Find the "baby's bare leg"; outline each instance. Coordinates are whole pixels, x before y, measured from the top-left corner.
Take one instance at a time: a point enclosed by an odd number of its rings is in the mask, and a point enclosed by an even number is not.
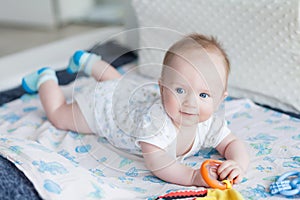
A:
[[[100,61],[95,62],[92,67],[92,71],[91,75],[96,79],[94,80],[100,81],[104,81],[119,78],[121,77],[121,74],[112,66],[108,63],[102,60],[98,60]]]
[[[67,104],[64,96],[59,86],[56,82],[52,80],[48,80],[42,84],[39,88],[39,96],[49,121],[58,129],[69,130],[76,132],[85,133],[87,134],[92,132],[89,127],[79,107],[75,101],[75,103]]]

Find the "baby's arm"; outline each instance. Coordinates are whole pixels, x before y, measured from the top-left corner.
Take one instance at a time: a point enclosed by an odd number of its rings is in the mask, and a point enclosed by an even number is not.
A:
[[[227,178],[230,180],[234,180],[234,183],[237,183],[241,181],[248,167],[249,163],[249,157],[245,144],[231,133],[216,147],[216,148],[220,154],[226,158],[226,162],[225,160],[219,167],[217,172],[219,176],[220,180],[226,179]]]
[[[188,186],[207,186],[207,185],[202,178],[201,174],[199,169],[192,169],[192,168],[179,163],[173,158],[165,151],[153,145],[144,142],[140,142],[143,154],[144,159],[147,167],[154,175],[163,180],[171,183]]]

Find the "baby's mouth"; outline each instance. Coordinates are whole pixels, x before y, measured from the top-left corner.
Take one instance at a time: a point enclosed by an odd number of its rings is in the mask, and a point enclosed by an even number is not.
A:
[[[193,116],[197,115],[197,114],[193,112],[179,111],[182,115],[187,116]]]

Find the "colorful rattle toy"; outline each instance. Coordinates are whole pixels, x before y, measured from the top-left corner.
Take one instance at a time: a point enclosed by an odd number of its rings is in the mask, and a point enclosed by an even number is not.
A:
[[[212,174],[210,173],[212,169],[217,169],[217,168],[222,162],[223,161],[215,160],[207,160],[202,163],[200,170],[202,176],[204,180],[212,189],[203,189],[196,191],[188,191],[190,190],[184,191],[179,191],[171,192],[167,194],[157,197],[156,200],[163,199],[165,200],[170,199],[192,198],[194,198],[194,200],[206,199],[217,199],[212,197],[223,197],[220,199],[228,199],[228,196],[229,198],[238,200],[243,199],[241,195],[236,191],[232,188],[231,190],[233,182],[228,180],[219,181],[212,177]]]
[[[279,193],[282,195],[287,196],[291,196],[300,194],[300,172],[295,171],[291,171],[285,173],[278,178],[276,182],[273,182],[270,186],[270,192],[271,194],[275,194]]]
[[[217,160],[213,160],[209,159],[209,160],[204,161],[201,166],[200,171],[203,178],[206,183],[212,188],[220,189],[223,190],[232,188],[233,181],[226,180],[220,181],[219,181],[215,179],[211,178],[211,175],[210,170],[214,168],[216,169],[222,162],[222,161]]]

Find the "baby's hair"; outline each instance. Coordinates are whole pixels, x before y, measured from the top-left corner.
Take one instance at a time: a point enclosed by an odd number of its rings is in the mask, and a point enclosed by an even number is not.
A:
[[[162,64],[168,66],[169,59],[171,59],[173,55],[175,55],[176,50],[182,48],[186,49],[184,48],[200,47],[210,52],[215,52],[221,54],[224,59],[224,60],[226,67],[226,72],[227,78],[230,71],[230,63],[227,55],[221,44],[217,40],[215,37],[211,36],[207,36],[197,33],[193,33],[186,36],[182,39],[172,45],[166,53]],[[184,42],[187,41],[191,41],[192,39],[192,42]]]

